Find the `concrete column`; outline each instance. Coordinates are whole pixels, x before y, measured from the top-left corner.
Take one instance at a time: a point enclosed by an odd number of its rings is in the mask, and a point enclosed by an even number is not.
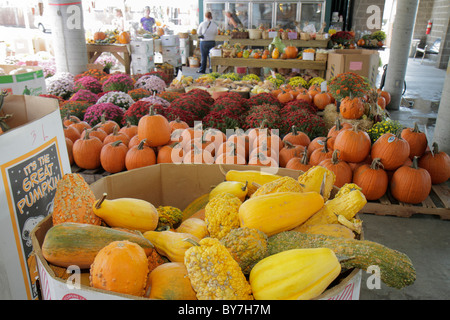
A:
[[[450,119],[450,58],[447,68],[447,70],[441,97],[439,107],[433,139],[433,141],[438,143],[440,150],[450,154],[450,125],[449,127]]]
[[[398,110],[400,105],[409,54],[415,21],[419,0],[404,0],[400,1],[397,1],[396,13],[393,27],[388,66],[384,90],[389,92],[391,95],[391,101],[387,108],[391,110]]]
[[[52,33],[56,67],[57,72],[68,72],[75,75],[86,71],[88,61],[84,27],[83,22],[83,18],[82,1],[64,0],[48,0],[48,9],[52,18]]]

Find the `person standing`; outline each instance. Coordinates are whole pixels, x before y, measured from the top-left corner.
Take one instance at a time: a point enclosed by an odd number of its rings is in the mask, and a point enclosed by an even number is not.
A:
[[[205,73],[208,60],[208,58],[210,63],[209,53],[211,49],[215,47],[215,38],[218,32],[218,25],[213,21],[212,15],[209,11],[205,13],[205,20],[199,25],[197,33],[200,40],[201,61],[199,69],[196,73]]]
[[[115,10],[115,17],[112,22],[114,28],[118,30],[119,32],[123,32],[125,28],[124,27],[124,19],[123,14],[121,9],[117,8]]]
[[[144,9],[144,17],[141,18],[140,22],[144,30],[151,32],[153,31],[153,26],[155,25],[155,21],[154,18],[150,17],[150,7],[148,6],[147,5]]]

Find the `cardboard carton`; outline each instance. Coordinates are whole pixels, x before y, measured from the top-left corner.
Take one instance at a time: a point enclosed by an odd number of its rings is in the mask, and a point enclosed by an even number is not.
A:
[[[377,50],[355,49],[342,49],[333,51],[328,54],[327,69],[327,80],[329,80],[333,77],[341,73],[352,72],[365,77],[369,80],[369,83],[373,86],[375,85],[378,73],[379,63],[379,54]]]
[[[12,94],[17,95],[31,95],[35,96],[47,93],[45,80],[43,71],[40,67],[34,66],[0,65],[0,67],[5,71],[6,75],[0,75],[0,89],[5,90]],[[22,73],[10,75],[10,72],[20,68],[24,68],[28,70],[26,73]]]
[[[108,198],[131,197],[146,200],[157,206],[162,205],[170,205],[183,209],[191,202],[200,196],[210,192],[212,186],[216,185],[224,180],[224,174],[219,165],[183,164],[160,164],[119,173],[105,177],[91,184],[91,188],[98,199],[104,192],[108,192]],[[42,289],[42,298],[55,300],[68,299],[135,299],[137,297],[94,289],[82,280],[87,278],[86,274],[80,277],[81,282],[77,284],[57,277],[54,270],[43,257],[41,248],[46,232],[52,227],[52,221],[49,217],[38,224],[32,233],[33,244],[39,271]],[[324,292],[318,299],[335,299],[358,300],[361,280],[361,271],[356,269],[349,274],[337,285]],[[298,171],[280,168],[276,174],[298,177]],[[223,169],[249,170],[248,166],[232,165],[223,165]]]
[[[38,299],[37,271],[32,248],[31,232],[36,225],[51,213],[53,200],[56,189],[56,183],[66,173],[71,171],[58,103],[56,99],[31,96],[9,95],[5,99],[0,115],[13,114],[11,118],[6,123],[12,128],[0,136],[0,200],[0,242],[2,246],[0,253],[0,299]]]

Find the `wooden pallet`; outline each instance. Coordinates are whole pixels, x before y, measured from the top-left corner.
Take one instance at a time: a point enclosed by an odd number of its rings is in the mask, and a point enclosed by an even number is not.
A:
[[[367,213],[379,215],[389,215],[401,217],[410,217],[414,214],[436,215],[445,220],[450,220],[450,187],[445,183],[438,185],[433,185],[430,194],[424,202],[414,205],[397,201],[388,191],[383,197],[376,201],[369,201],[361,211],[361,213]]]
[[[91,184],[96,181],[106,176],[110,175],[110,173],[101,168],[89,170],[83,169],[75,165],[71,166],[72,173],[77,173],[81,175],[88,184]]]

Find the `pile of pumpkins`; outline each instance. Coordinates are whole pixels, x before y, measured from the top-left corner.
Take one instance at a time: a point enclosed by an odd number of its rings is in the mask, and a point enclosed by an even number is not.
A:
[[[130,36],[129,32],[125,31],[121,32],[117,30],[112,30],[114,31],[99,31],[95,32],[92,39],[88,39],[88,43],[93,44],[126,44],[130,43]]]

